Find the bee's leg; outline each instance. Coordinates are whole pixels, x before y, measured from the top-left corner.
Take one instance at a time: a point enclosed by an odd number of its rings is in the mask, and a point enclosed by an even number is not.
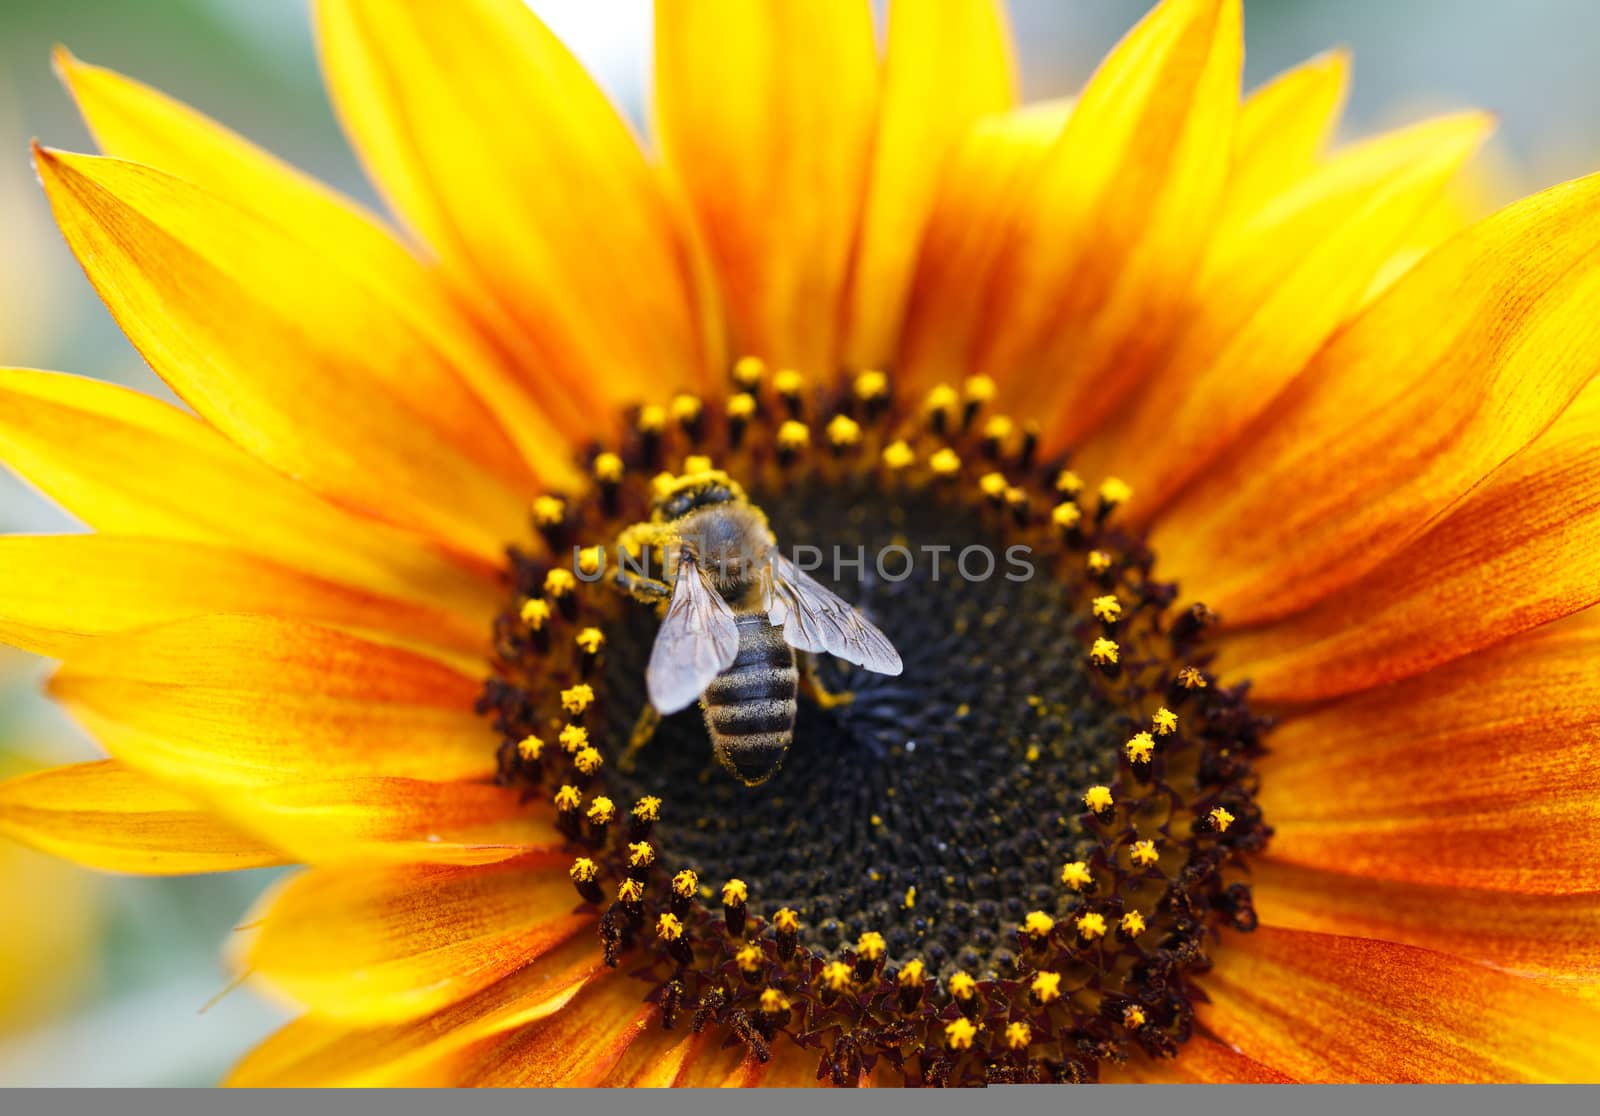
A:
[[[660,714],[652,704],[646,704],[638,718],[631,734],[628,745],[618,762],[618,769],[625,773],[630,773],[635,769],[637,753],[651,740],[661,720]]]
[[[850,690],[837,693],[830,692],[820,678],[817,663],[817,656],[808,652],[799,652],[796,656],[800,670],[799,682],[802,690],[823,709],[830,709],[849,704],[854,700],[854,694]]]

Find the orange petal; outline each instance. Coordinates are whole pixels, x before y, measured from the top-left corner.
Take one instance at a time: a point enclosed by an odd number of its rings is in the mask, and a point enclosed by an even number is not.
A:
[[[718,275],[736,349],[815,375],[834,374],[840,343],[838,320],[869,171],[878,71],[870,6],[863,0],[818,0],[812,3],[753,4],[738,0],[661,0],[656,13],[655,96],[661,146],[682,189]]]
[[[615,400],[659,393],[664,386],[696,386],[705,372],[684,238],[643,155],[615,109],[558,39],[519,0],[472,0],[468,3],[396,5],[378,0],[324,0],[316,9],[324,70],[336,108],[375,181],[398,213],[457,275],[472,278],[478,299],[497,299],[531,334],[574,419],[589,418]]]
[[[246,612],[317,622],[400,642],[445,646],[468,655],[483,650],[485,628],[442,611],[326,581],[236,549],[183,541],[90,534],[0,537],[0,562],[7,574],[0,586],[0,640],[42,655],[65,658],[88,638],[213,612]]]
[[[1135,1049],[1131,1060],[1120,1066],[1109,1066],[1102,1071],[1101,1081],[1108,1083],[1121,1081],[1148,1084],[1255,1084],[1292,1083],[1293,1079],[1276,1070],[1202,1035],[1193,1035],[1180,1047],[1177,1058],[1156,1060]]]
[[[1162,517],[1151,543],[1190,595],[1209,602],[1232,624],[1255,623],[1289,614],[1354,581],[1416,538],[1432,519],[1541,433],[1562,412],[1600,365],[1600,319],[1590,312],[1600,292],[1600,175],[1544,191],[1481,222],[1418,264],[1331,341],[1253,430]]]
[[[1259,918],[1277,927],[1349,934],[1414,945],[1478,961],[1531,978],[1555,990],[1577,995],[1600,1008],[1600,892],[1555,896],[1415,884],[1376,879],[1289,864],[1269,856],[1252,862],[1251,886]]]
[[[492,560],[521,525],[522,505],[533,478],[494,418],[405,314],[303,232],[227,202],[181,180],[135,163],[37,149],[36,164],[62,232],[119,324],[156,371],[200,414],[252,454],[345,504],[380,519],[426,531]]]
[[[1314,170],[1329,137],[1333,134],[1346,96],[1351,59],[1348,50],[1332,50],[1319,55],[1277,76],[1248,96],[1241,107],[1236,127],[1233,160],[1227,186],[1222,223],[1225,227],[1239,224]]]
[[[601,1083],[630,1047],[650,1027],[659,1027],[657,1006],[642,1001],[648,985],[620,971],[612,971],[591,982],[566,1008],[548,1019],[492,1046],[476,1064],[465,1067],[462,1085],[497,1087],[592,1087]]]
[[[1106,469],[1130,483],[1137,497],[1129,510],[1145,523],[1272,403],[1361,300],[1371,280],[1481,142],[1491,122],[1481,114],[1463,112],[1377,137],[1338,154],[1217,241],[1201,270],[1198,289],[1209,293],[1190,314],[1155,373],[1129,402],[1130,412],[1106,438]],[[1081,469],[1101,472],[1086,459]]]
[[[1600,705],[1600,613],[1553,625],[1397,684],[1353,695],[1287,719],[1271,736],[1273,754],[1263,763],[1262,808],[1276,830],[1271,853],[1284,861],[1348,873],[1437,885],[1553,893],[1600,892],[1600,856],[1584,843],[1600,830],[1600,772],[1589,753]]]
[[[232,1070],[226,1084],[237,1087],[307,1087],[392,1085],[409,1078],[420,1065],[444,1058],[484,1040],[544,1019],[562,1010],[604,967],[595,941],[589,934],[580,933],[498,981],[431,1016],[373,1027],[353,1027],[348,1023],[306,1016],[285,1026],[249,1054]]]
[[[1360,580],[1284,621],[1237,635],[1223,646],[1223,667],[1252,677],[1254,693],[1268,700],[1315,700],[1407,677],[1600,602],[1600,384],[1598,380],[1534,443],[1501,467],[1419,538]]]
[[[668,1031],[657,1023],[646,1028],[632,1043],[599,1083],[600,1087],[670,1088],[683,1070],[688,1059],[700,1049],[699,1037],[681,1027]]]
[[[1264,927],[1249,935],[1229,935],[1214,952],[1215,968],[1205,976],[1204,988],[1212,1003],[1198,1007],[1198,1019],[1224,1042],[1303,1081],[1428,1082],[1593,1081],[1600,1073],[1600,1015],[1573,999],[1547,990],[1530,981],[1434,951],[1375,940]]]
[[[320,1017],[350,1023],[375,1024],[417,1019],[478,993],[593,927],[594,914],[579,907],[572,885],[551,855],[542,854],[485,866],[333,864],[305,871],[263,899],[232,952],[238,966]]]
[[[937,5],[901,0],[891,5],[882,94],[865,203],[846,304],[845,364],[854,367],[885,367],[893,360],[918,247],[943,169],[958,141],[980,116],[1008,109],[1015,100],[1015,82],[1004,16],[996,0],[951,0]]]
[[[1044,427],[1043,450],[1072,443],[1095,426],[1135,384],[1143,363],[1161,346],[1189,292],[1223,194],[1238,106],[1242,40],[1239,0],[1164,0],[1113,50],[1086,87],[1021,210],[997,272],[987,282],[983,332],[973,356],[973,371],[1012,379],[1016,404],[1039,415]]]
[[[567,464],[559,431],[538,407],[510,364],[490,348],[452,306],[440,280],[381,224],[355,204],[187,106],[118,73],[80,61],[58,47],[54,61],[103,153],[160,169],[188,181],[241,208],[273,215],[282,225],[295,229],[373,290],[402,309],[408,322],[426,334],[429,342],[448,355],[451,366],[491,405],[504,431],[542,477],[560,477]]]
[[[181,785],[235,792],[296,780],[381,776],[445,779],[489,777],[495,769],[493,737],[471,710],[480,684],[472,678],[412,652],[302,623],[247,616],[209,616],[97,639],[82,646],[51,683],[54,694],[118,759]]]
[[[100,531],[233,546],[299,569],[403,599],[420,600],[461,613],[469,622],[486,626],[502,596],[489,565],[466,568],[415,537],[339,510],[247,455],[193,416],[149,396],[101,381],[55,373],[0,368],[0,458],[78,518]]]
[[[190,800],[164,786],[111,760],[54,768],[0,782],[0,832],[46,852],[95,869],[151,875],[172,875],[226,871],[280,864],[286,859],[281,851],[226,824]]]

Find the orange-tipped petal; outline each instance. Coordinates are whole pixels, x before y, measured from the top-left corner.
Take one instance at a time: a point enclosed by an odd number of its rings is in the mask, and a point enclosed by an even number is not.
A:
[[[1302,609],[1374,568],[1421,534],[1436,517],[1550,425],[1600,367],[1600,318],[1591,313],[1600,289],[1600,176],[1593,176],[1527,198],[1474,226],[1420,263],[1334,337],[1278,401],[1157,523],[1151,543],[1188,594],[1210,603],[1232,625],[1262,622]]]
[[[847,275],[867,184],[878,89],[878,66],[870,6],[863,0],[817,0],[811,3],[747,3],[742,0],[661,0],[656,11],[655,102],[661,146],[687,201],[719,280],[735,350],[816,375],[834,373]]]
[[[351,1023],[374,1024],[416,1019],[466,999],[593,928],[594,914],[580,907],[565,873],[552,857],[543,854],[487,866],[347,864],[306,870],[263,899],[233,951],[238,967],[321,1018]]]
[[[332,97],[353,144],[394,209],[457,277],[471,282],[475,300],[499,301],[505,315],[520,321],[540,356],[548,403],[578,422],[617,402],[672,386],[697,387],[705,370],[684,238],[650,168],[622,119],[570,52],[520,0],[479,0],[450,4],[394,4],[378,0],[324,0],[315,7],[321,56]]]
[[[1351,696],[1286,719],[1272,734],[1273,753],[1265,762],[1260,802],[1275,831],[1273,856],[1300,865],[1432,885],[1556,893],[1600,892],[1600,851],[1585,844],[1600,832],[1600,771],[1591,754],[1600,706],[1600,613],[1591,611],[1402,682]]]
[[[1594,1081],[1600,1074],[1600,1015],[1574,998],[1554,993],[1526,979],[1433,951],[1369,939],[1263,927],[1249,935],[1228,935],[1213,952],[1214,968],[1206,974],[1205,989],[1211,1003],[1198,1006],[1198,1020],[1224,1042],[1305,1082],[1439,1082]]]
[[[309,621],[365,633],[380,640],[443,647],[466,654],[482,651],[484,628],[447,612],[328,581],[255,556],[244,550],[195,542],[98,534],[0,537],[0,565],[7,573],[0,585],[0,641],[51,657],[67,657],[87,639],[213,612],[253,613]]]
[[[480,683],[441,663],[409,651],[303,623],[248,616],[209,616],[97,639],[82,646],[51,682],[54,694],[118,759],[181,785],[233,793],[287,781],[382,776],[442,779],[488,777],[495,772],[494,748],[472,708]]]
[[[399,307],[299,230],[216,197],[185,181],[132,162],[36,149],[36,164],[62,232],[118,323],[149,363],[195,410],[248,451],[342,503],[383,520],[428,532],[491,560],[518,527],[532,474],[493,416]]]
[[[1135,1049],[1129,1061],[1119,1066],[1109,1067],[1102,1072],[1101,1081],[1108,1083],[1122,1081],[1147,1084],[1257,1084],[1290,1083],[1294,1080],[1283,1073],[1202,1035],[1193,1035],[1180,1047],[1176,1058],[1154,1059]]]
[[[190,799],[112,760],[47,769],[0,783],[0,832],[41,850],[91,868],[144,875],[173,875],[228,871],[279,864],[287,860],[282,851],[223,822]]]
[[[1234,226],[1250,217],[1266,203],[1277,198],[1314,169],[1328,139],[1334,133],[1347,91],[1350,67],[1349,51],[1332,49],[1282,73],[1246,97],[1239,112],[1235,135],[1234,154],[1224,201],[1223,226]]]
[[[1555,990],[1575,995],[1600,1008],[1600,892],[1547,895],[1418,884],[1378,879],[1286,863],[1270,856],[1252,862],[1250,880],[1255,907],[1262,921],[1281,928],[1349,934],[1414,945],[1478,961],[1537,980]]]
[[[1310,609],[1273,624],[1238,634],[1224,644],[1222,665],[1252,678],[1254,694],[1270,700],[1315,700],[1408,677],[1600,602],[1600,382],[1595,383],[1534,443],[1505,464],[1420,537],[1357,582],[1330,595]]]
[[[847,295],[844,361],[850,367],[882,368],[893,362],[918,248],[939,181],[956,144],[980,116],[1008,109],[1015,100],[1015,80],[1004,16],[996,0],[948,0],[940,5],[901,0],[890,6],[883,90],[874,141],[871,169]]]
[[[500,601],[491,566],[453,562],[417,537],[339,510],[246,454],[195,417],[144,394],[98,380],[50,372],[0,368],[0,458],[70,513],[100,531],[235,546],[299,569],[392,596],[456,610],[473,623],[486,625]]]

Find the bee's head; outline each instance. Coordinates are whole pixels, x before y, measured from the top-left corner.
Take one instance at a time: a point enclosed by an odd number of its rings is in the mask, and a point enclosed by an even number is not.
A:
[[[720,504],[746,504],[747,500],[743,488],[722,470],[705,470],[677,475],[664,474],[657,478],[652,506],[653,521],[664,523],[675,522],[702,508]]]

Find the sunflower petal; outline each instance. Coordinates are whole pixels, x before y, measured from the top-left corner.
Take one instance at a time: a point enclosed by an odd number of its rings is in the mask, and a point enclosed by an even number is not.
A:
[[[1421,262],[1336,336],[1243,440],[1165,514],[1152,535],[1152,545],[1193,594],[1239,626],[1288,615],[1351,583],[1411,542],[1443,511],[1550,425],[1600,367],[1600,319],[1591,312],[1600,288],[1600,175],[1529,197],[1475,226]]]
[[[449,559],[418,538],[335,508],[247,455],[193,416],[144,394],[101,381],[58,373],[0,368],[0,458],[71,513],[99,531],[233,546],[296,568],[403,599],[426,601],[458,612],[474,624],[486,624],[500,602],[490,566],[468,566]]]
[[[846,310],[845,364],[854,367],[885,367],[894,355],[917,249],[944,165],[960,138],[980,116],[1008,109],[1015,100],[1015,81],[1004,18],[996,0],[950,0],[939,5],[902,0],[891,5],[882,94],[861,228],[852,265]]]
[[[1600,772],[1589,753],[1600,736],[1600,614],[1593,610],[1404,681],[1350,696],[1287,719],[1275,730],[1261,790],[1262,807],[1274,826],[1273,856],[1285,862],[1420,884],[1563,894],[1600,891],[1600,855],[1584,844],[1600,831]]]
[[[116,72],[83,62],[59,48],[54,61],[103,153],[159,169],[189,181],[239,207],[271,215],[322,248],[323,258],[334,259],[404,310],[407,320],[450,357],[450,363],[493,408],[502,428],[543,478],[559,477],[566,463],[560,433],[534,404],[528,389],[452,307],[436,276],[372,216],[350,201],[189,107]]]
[[[752,4],[739,0],[661,0],[656,15],[655,95],[661,145],[687,200],[720,281],[736,349],[816,375],[833,373],[839,349],[839,317],[868,176],[878,84],[878,67],[870,6],[863,0],[821,0],[811,3]]]
[[[1432,1082],[1592,1081],[1600,1074],[1600,1015],[1574,999],[1547,990],[1530,981],[1444,954],[1394,943],[1262,926],[1252,935],[1225,938],[1204,984],[1211,1004],[1198,1007],[1199,1020],[1223,1041],[1304,1081]]]
[[[599,1084],[603,1087],[670,1088],[683,1071],[687,1060],[700,1049],[697,1036],[682,1029],[668,1030],[659,1026],[651,1026],[636,1038]]]
[[[1292,1079],[1276,1070],[1204,1036],[1194,1034],[1183,1044],[1176,1058],[1155,1060],[1136,1050],[1129,1061],[1118,1067],[1110,1067],[1102,1072],[1101,1080],[1108,1083],[1115,1081],[1149,1084],[1255,1084],[1292,1083]]]
[[[226,824],[188,798],[112,760],[47,769],[0,782],[0,832],[48,853],[97,870],[153,875],[173,875],[227,871],[281,864],[287,859],[279,850]]]
[[[598,1085],[660,1014],[656,1005],[642,1002],[647,986],[623,972],[608,972],[590,983],[566,1008],[543,1022],[523,1030],[486,1050],[477,1064],[466,1067],[462,1085],[496,1087],[590,1087]]]
[[[238,792],[292,780],[387,776],[441,779],[487,777],[494,773],[494,750],[472,708],[479,686],[475,680],[415,653],[303,623],[244,616],[209,616],[97,639],[82,646],[52,681],[52,691],[113,755],[139,770],[212,792]]]
[[[1238,634],[1224,645],[1222,665],[1251,676],[1254,693],[1268,700],[1311,700],[1337,695],[1407,677],[1600,602],[1600,382],[1595,383],[1535,442],[1504,465],[1420,537],[1362,579],[1284,621]]]
[[[49,657],[65,657],[89,638],[213,612],[246,612],[313,621],[393,640],[447,646],[464,654],[482,649],[483,629],[446,612],[326,581],[236,549],[183,541],[96,534],[0,537],[0,641]]]
[[[491,560],[521,524],[522,498],[533,478],[493,417],[404,314],[298,231],[228,203],[182,180],[131,162],[36,149],[36,164],[62,232],[125,333],[155,369],[196,411],[249,452],[352,508],[393,523],[429,532]]]
[[[1256,910],[1263,921],[1281,928],[1350,934],[1413,945],[1489,964],[1498,969],[1527,976],[1558,991],[1574,994],[1600,1008],[1600,893],[1545,895],[1426,885],[1369,878],[1289,864],[1269,856],[1252,862],[1251,884]]]
[[[416,1019],[461,1001],[553,951],[593,924],[593,913],[577,909],[571,884],[550,855],[541,854],[487,866],[335,864],[308,870],[264,898],[232,953],[239,967],[321,1018],[372,1025]]]
[[[671,386],[696,387],[704,370],[685,242],[656,180],[622,119],[565,46],[519,0],[480,0],[448,5],[325,0],[316,9],[324,72],[346,131],[392,206],[456,275],[472,278],[478,298],[503,298],[505,310],[527,328],[569,401],[601,406]]]
[[[1347,93],[1351,57],[1346,50],[1331,50],[1282,73],[1249,95],[1241,106],[1235,136],[1234,154],[1224,204],[1223,227],[1233,226],[1249,218],[1267,202],[1279,197],[1314,169],[1336,125]]]

